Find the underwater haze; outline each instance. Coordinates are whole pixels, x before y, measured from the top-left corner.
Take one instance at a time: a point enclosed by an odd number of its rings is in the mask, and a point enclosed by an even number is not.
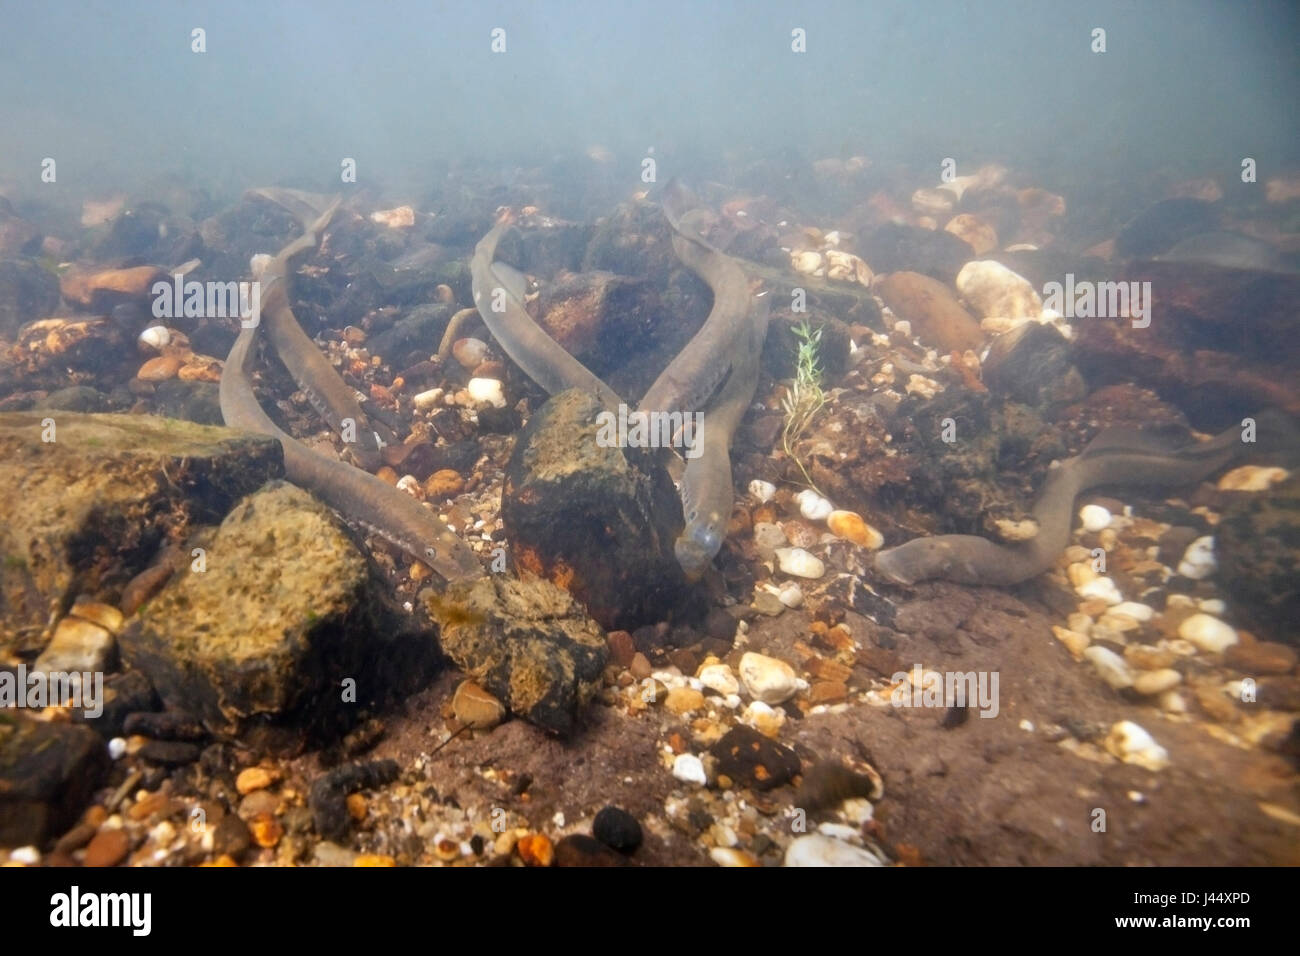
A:
[[[632,169],[650,148],[666,163],[697,165],[745,149],[811,158],[854,155],[932,163],[951,155],[964,165],[1013,157],[1059,180],[1150,163],[1194,167],[1252,156],[1265,166],[1295,161],[1294,106],[1300,94],[1300,8],[1288,2],[1236,3],[1184,0],[1138,3],[949,2],[711,3],[531,3],[165,2],[32,4],[6,0],[0,46],[1,177],[28,187],[42,157],[58,159],[66,182],[125,186],[156,171],[181,171],[201,185],[239,190],[247,182],[327,180],[343,156],[355,157],[363,179],[422,185],[434,160],[526,167],[599,144]],[[191,52],[191,30],[206,30],[206,53]],[[1106,30],[1106,53],[1091,52],[1093,28]],[[806,30],[806,53],[790,51],[794,28]],[[505,30],[505,53],[490,50],[494,28]]]

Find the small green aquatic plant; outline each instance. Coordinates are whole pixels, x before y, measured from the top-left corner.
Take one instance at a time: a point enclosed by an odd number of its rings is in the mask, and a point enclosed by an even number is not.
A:
[[[821,387],[822,374],[819,355],[821,328],[813,329],[805,320],[792,329],[799,343],[796,352],[796,369],[794,381],[787,389],[782,405],[785,415],[785,422],[782,434],[783,451],[798,467],[809,487],[816,489],[806,467],[792,449],[806,431],[814,416],[826,403],[826,397]]]

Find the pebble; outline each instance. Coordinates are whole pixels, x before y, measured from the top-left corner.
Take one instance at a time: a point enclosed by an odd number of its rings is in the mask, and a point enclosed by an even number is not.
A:
[[[664,707],[673,714],[682,715],[704,708],[705,700],[703,694],[698,691],[688,687],[676,687],[669,691],[664,701]]]
[[[175,378],[184,363],[183,359],[175,355],[162,355],[149,360],[143,364],[137,373],[137,379],[149,382],[161,382]]]
[[[993,227],[977,217],[968,213],[962,213],[953,217],[944,227],[944,231],[951,233],[971,245],[976,256],[984,255],[998,248],[998,236]]]
[[[548,837],[540,833],[533,833],[521,837],[514,847],[522,860],[529,866],[550,867],[554,861],[554,848]]]
[[[130,846],[129,836],[122,828],[105,828],[96,833],[85,849],[84,865],[90,867],[106,867],[115,866],[126,856]]]
[[[692,754],[678,754],[673,761],[672,774],[678,780],[703,786],[707,783],[707,777],[703,763],[699,757]]]
[[[1109,605],[1117,605],[1123,602],[1123,596],[1112,578],[1106,577],[1098,577],[1076,588],[1076,593],[1082,598],[1095,598]]]
[[[837,510],[831,512],[826,519],[829,530],[838,537],[852,542],[870,550],[880,549],[884,540],[883,535],[876,529],[867,524],[863,518],[854,512]]]
[[[965,264],[956,277],[955,284],[963,299],[981,318],[1038,319],[1043,309],[1043,302],[1029,281],[1000,263],[992,260],[975,260]]]
[[[776,549],[781,548],[788,544],[788,539],[780,526],[774,523],[764,522],[757,522],[754,526],[754,539],[757,552],[762,558],[769,559],[775,555]]]
[[[640,681],[650,677],[652,673],[652,668],[648,660],[643,653],[638,651],[633,656],[631,662],[628,666],[629,670],[633,677]]]
[[[775,495],[776,489],[772,483],[763,480],[755,479],[750,482],[748,486],[749,493],[760,503],[767,503]]]
[[[452,347],[452,354],[463,368],[471,371],[487,359],[489,352],[487,344],[478,338],[467,337],[456,340]]]
[[[1297,654],[1295,650],[1285,645],[1271,642],[1257,642],[1250,644],[1241,643],[1230,646],[1225,653],[1225,662],[1235,669],[1249,675],[1275,675],[1289,673],[1297,665]]]
[[[755,700],[771,705],[781,704],[808,686],[786,662],[754,652],[747,652],[742,657],[739,667],[740,680],[749,696]]]
[[[745,708],[740,717],[741,722],[754,728],[765,736],[775,739],[779,734],[786,720],[784,712],[773,708],[762,701],[753,701]]]
[[[34,670],[49,672],[101,672],[105,670],[115,646],[115,640],[109,631],[89,621],[69,616],[60,620],[50,641],[33,666]]]
[[[1084,531],[1093,533],[1099,532],[1110,525],[1112,518],[1110,511],[1103,507],[1093,504],[1089,504],[1080,509],[1079,515]]]
[[[1182,682],[1182,675],[1172,668],[1141,672],[1133,682],[1133,686],[1136,691],[1145,696],[1156,696],[1172,689]]]
[[[797,583],[790,582],[781,587],[777,595],[778,599],[783,606],[793,609],[799,607],[803,604],[804,595],[802,589]]]
[[[29,845],[27,846],[19,847],[11,851],[9,855],[9,861],[22,864],[26,866],[35,866],[40,862],[41,854],[38,848],[34,846]]]
[[[864,849],[819,833],[798,836],[787,847],[783,865],[789,867],[876,867],[885,865],[878,857]]]
[[[1123,615],[1136,621],[1144,623],[1150,621],[1154,615],[1154,610],[1150,607],[1139,602],[1125,601],[1109,609],[1111,614]]]
[[[1168,752],[1157,743],[1145,729],[1132,721],[1120,721],[1113,725],[1105,740],[1105,749],[1114,756],[1126,763],[1137,765],[1154,772],[1164,768],[1169,764]]]
[[[461,493],[465,487],[465,480],[453,469],[438,469],[425,482],[423,487],[425,495],[431,498],[439,499],[453,497]]]
[[[505,708],[501,701],[473,681],[465,680],[459,684],[453,696],[452,705],[453,713],[457,721],[473,729],[489,729],[498,725],[505,716]]]
[[[1269,489],[1273,484],[1286,480],[1290,473],[1285,469],[1278,467],[1268,467],[1245,465],[1234,469],[1224,474],[1217,483],[1218,490],[1229,491],[1261,491]]]
[[[823,267],[822,256],[817,251],[804,251],[791,253],[791,265],[794,271],[809,275],[817,275]]]
[[[413,396],[412,400],[415,407],[420,410],[426,410],[436,407],[441,403],[445,393],[442,388],[435,387],[418,393]]]
[[[641,826],[634,816],[619,807],[607,806],[597,813],[592,826],[592,835],[603,844],[621,852],[630,853],[636,850],[644,840]]]
[[[1229,647],[1238,643],[1238,635],[1234,628],[1218,619],[1203,613],[1196,613],[1185,619],[1179,626],[1178,633],[1179,637],[1189,642],[1202,651],[1213,653],[1222,653]]]
[[[777,548],[775,554],[780,570],[784,573],[808,579],[819,579],[825,574],[825,565],[820,559],[801,548]]]
[[[800,512],[806,520],[815,521],[826,520],[835,509],[829,501],[811,489],[806,489],[796,494],[795,499],[799,506]]]
[[[114,737],[108,741],[108,749],[109,755],[112,760],[117,760],[126,754],[127,747],[127,743],[125,739],[121,737]]]
[[[1134,686],[1134,676],[1131,669],[1122,657],[1105,647],[1094,645],[1085,649],[1082,654],[1094,667],[1102,679],[1113,689],[1119,690]]]
[[[255,791],[265,789],[275,782],[276,776],[271,770],[261,767],[249,767],[240,772],[236,779],[236,790],[241,796],[245,796]]]
[[[710,858],[721,867],[758,867],[762,865],[751,853],[730,847],[715,847],[710,850]]]
[[[1214,554],[1214,536],[1203,536],[1194,540],[1187,548],[1177,568],[1177,572],[1184,577],[1194,580],[1201,580],[1213,574],[1217,569],[1217,561]]]
[[[725,697],[738,693],[740,685],[731,668],[725,664],[713,664],[702,667],[697,675],[703,686]]]
[[[725,776],[738,786],[767,791],[783,785],[793,779],[801,771],[801,760],[795,752],[752,728],[744,725],[732,728],[710,748],[710,754],[716,759],[719,778]]]
[[[1070,629],[1057,626],[1052,627],[1054,636],[1063,644],[1075,660],[1084,660],[1084,654],[1091,644],[1090,638],[1086,635]]]
[[[1141,644],[1133,644],[1126,646],[1124,652],[1125,660],[1132,666],[1140,670],[1149,671],[1159,670],[1170,668],[1177,659],[1177,655],[1168,648]]]
[[[480,405],[490,405],[496,408],[504,408],[507,404],[501,381],[489,378],[471,378],[467,385],[467,391],[473,401]]]

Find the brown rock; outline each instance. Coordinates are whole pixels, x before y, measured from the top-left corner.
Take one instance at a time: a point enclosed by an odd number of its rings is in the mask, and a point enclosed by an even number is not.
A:
[[[637,652],[634,642],[630,633],[624,630],[616,630],[608,632],[607,639],[610,649],[611,659],[617,666],[626,668],[631,664]]]
[[[451,469],[438,469],[424,483],[425,494],[431,498],[445,498],[454,496],[461,493],[465,486],[465,481],[457,472]]]
[[[878,277],[873,288],[899,318],[910,322],[914,333],[923,341],[945,351],[973,349],[978,351],[983,346],[983,337],[978,323],[959,303],[947,286],[927,276],[913,272],[896,272],[882,278]]]
[[[521,859],[529,866],[549,867],[553,864],[555,857],[554,847],[548,837],[540,833],[526,835],[517,842],[516,847]]]
[[[813,704],[827,704],[836,702],[846,699],[848,692],[847,686],[841,681],[818,681],[813,683],[810,692],[810,699]]]
[[[506,709],[501,701],[474,682],[466,679],[458,686],[453,697],[452,705],[454,714],[457,721],[474,729],[488,729],[499,724],[504,717]]]
[[[109,867],[117,865],[129,853],[130,841],[126,832],[120,828],[100,830],[90,842],[85,851],[84,865],[90,867]]]
[[[680,715],[703,708],[705,702],[703,696],[700,692],[688,687],[678,687],[670,690],[664,702],[664,707],[672,713]]]
[[[1230,646],[1225,652],[1224,657],[1225,663],[1246,675],[1277,675],[1289,673],[1297,664],[1297,652],[1289,646],[1272,642],[1257,642],[1252,644],[1242,643]]]

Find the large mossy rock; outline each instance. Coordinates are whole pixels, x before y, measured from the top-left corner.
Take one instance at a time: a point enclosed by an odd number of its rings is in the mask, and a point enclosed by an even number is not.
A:
[[[198,716],[213,734],[285,749],[305,738],[326,738],[349,725],[361,706],[380,703],[427,675],[435,654],[433,642],[394,607],[384,586],[332,512],[301,489],[277,482],[240,501],[205,545],[206,568],[180,574],[128,624],[119,641],[125,662],[147,675],[166,706]]]
[[[274,439],[148,416],[24,412],[0,415],[0,587],[0,653],[40,650],[52,624],[81,593],[112,602],[130,578],[147,566],[164,540],[181,541],[193,524],[218,522],[236,500],[283,473],[282,451]]]
[[[668,610],[680,600],[687,586],[672,548],[682,526],[681,504],[663,467],[650,450],[601,447],[597,440],[600,405],[587,394],[572,389],[555,396],[536,413],[519,436],[507,466],[502,503],[502,517],[516,567],[550,580],[576,597],[604,628],[629,629],[664,619]]]

